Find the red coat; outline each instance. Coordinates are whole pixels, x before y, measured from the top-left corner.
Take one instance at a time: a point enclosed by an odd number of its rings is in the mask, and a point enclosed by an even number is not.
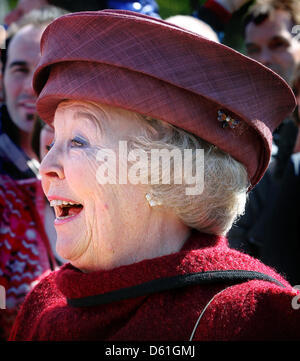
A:
[[[42,223],[44,206],[44,195],[41,187],[41,183],[37,178],[16,181],[6,176],[0,175],[0,285],[4,287],[6,292],[6,309],[0,309],[0,340],[7,339],[9,334],[18,310],[26,295],[32,288],[33,285],[43,273],[51,270],[55,263],[50,244]]]
[[[28,296],[18,316],[10,340],[130,340],[185,341],[189,339],[200,313],[215,294],[229,286],[225,284],[207,285],[194,285],[150,294],[90,307],[77,307],[69,305],[66,301],[98,294],[106,295],[113,291],[158,279],[180,275],[213,270],[242,269],[262,272],[278,280],[282,286],[267,281],[253,280],[232,286],[214,298],[206,310],[196,331],[194,340],[251,340],[300,339],[300,311],[292,307],[292,301],[299,294],[277,273],[249,256],[228,248],[226,238],[201,234],[194,232],[181,251],[177,253],[121,267],[108,271],[102,271],[85,274],[69,264],[54,272],[42,280]]]

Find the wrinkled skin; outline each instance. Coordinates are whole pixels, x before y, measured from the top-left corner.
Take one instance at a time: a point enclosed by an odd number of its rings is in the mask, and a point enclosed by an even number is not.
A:
[[[126,140],[133,136],[142,135],[145,130],[144,121],[131,112],[107,106],[96,107],[87,103],[72,103],[67,106],[58,106],[54,119],[55,136],[53,146],[43,160],[40,169],[44,191],[49,200],[54,196],[59,199],[64,198],[83,205],[81,212],[72,220],[62,224],[55,223],[57,235],[57,242],[56,249],[60,256],[68,260],[75,266],[85,272],[89,272],[104,269],[111,269],[122,265],[134,263],[147,258],[152,258],[175,252],[181,248],[189,233],[189,229],[169,210],[164,207],[150,207],[145,198],[146,193],[149,186],[142,184],[99,184],[96,176],[99,165],[97,161],[97,152],[106,148],[113,150],[117,153],[120,140]]]

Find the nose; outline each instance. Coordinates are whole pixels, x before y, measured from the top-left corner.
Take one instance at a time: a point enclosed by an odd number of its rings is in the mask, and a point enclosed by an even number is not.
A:
[[[24,92],[29,95],[35,97],[35,95],[32,82],[33,80],[33,72],[29,72],[28,75],[24,81],[23,85],[24,87]]]
[[[64,179],[65,175],[64,174],[64,168],[59,156],[59,152],[52,148],[50,150],[43,159],[40,166],[39,171],[43,182],[44,181],[51,181]]]

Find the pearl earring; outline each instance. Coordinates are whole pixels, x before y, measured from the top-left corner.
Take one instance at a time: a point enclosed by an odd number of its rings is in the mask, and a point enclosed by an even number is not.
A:
[[[149,193],[148,192],[145,196],[146,199],[151,207],[158,206],[156,205],[161,205],[162,203],[162,202],[152,199],[152,195]]]

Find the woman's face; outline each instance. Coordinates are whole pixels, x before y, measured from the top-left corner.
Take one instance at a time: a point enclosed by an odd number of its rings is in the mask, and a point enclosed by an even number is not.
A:
[[[143,121],[131,112],[106,106],[100,108],[88,103],[78,103],[73,102],[67,105],[59,105],[55,114],[54,121],[55,137],[51,149],[42,161],[40,170],[44,192],[55,209],[56,217],[54,224],[57,232],[57,251],[61,257],[67,259],[75,266],[86,272],[101,269],[109,269],[120,265],[133,263],[138,260],[155,256],[149,250],[144,243],[146,234],[153,221],[153,213],[145,199],[145,186],[129,184],[99,184],[96,175],[100,164],[96,157],[99,150],[106,148],[118,154],[119,140],[126,140],[131,136],[142,134],[144,129]],[[75,206],[66,208],[59,205],[59,201],[75,202]]]

